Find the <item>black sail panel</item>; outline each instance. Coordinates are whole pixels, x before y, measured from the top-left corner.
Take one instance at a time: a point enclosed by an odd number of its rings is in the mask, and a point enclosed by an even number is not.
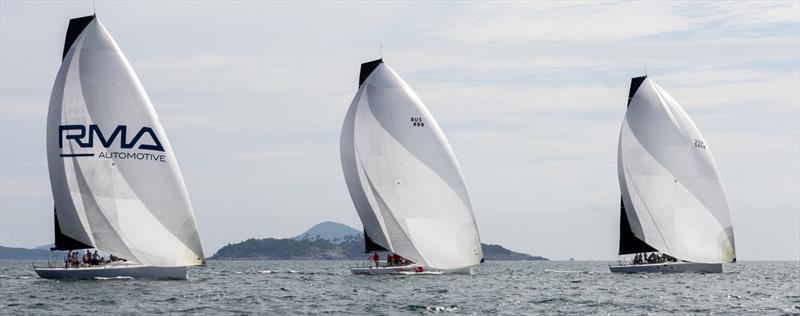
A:
[[[55,233],[54,242],[54,246],[49,250],[72,250],[94,248],[91,246],[83,243],[68,236],[64,235],[61,231],[56,210],[54,206],[54,228]]]
[[[378,59],[376,60],[364,63],[361,64],[359,80],[359,85],[360,87],[363,83],[376,68],[382,63],[382,59]]]
[[[91,16],[87,16],[71,19],[69,23],[68,29],[66,34],[63,52],[62,57],[62,61],[77,38],[91,21],[96,17],[92,14]]]
[[[618,254],[621,255],[646,252],[654,252],[658,251],[634,235],[629,223],[624,203],[621,198],[620,205],[620,229],[619,250]]]
[[[643,76],[639,77],[635,77],[631,79],[631,83],[630,87],[628,100],[627,105],[629,106],[632,99],[638,89],[647,77],[648,76]]]
[[[366,232],[367,231],[364,231],[365,251],[365,253],[367,253],[375,251],[387,251],[387,249],[379,245],[372,240]]]

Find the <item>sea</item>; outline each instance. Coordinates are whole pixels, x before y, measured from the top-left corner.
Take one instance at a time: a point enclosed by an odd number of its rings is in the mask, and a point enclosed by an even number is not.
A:
[[[325,314],[398,315],[432,314],[513,315],[599,314],[626,315],[695,314],[800,315],[800,262],[742,262],[726,265],[724,274],[613,274],[608,272],[608,262],[566,261],[505,261],[487,262],[476,268],[473,275],[417,275],[383,276],[351,275],[347,266],[358,263],[342,261],[209,261],[206,266],[189,269],[188,281],[113,279],[81,281],[56,281],[37,278],[28,261],[0,261],[0,313],[6,315],[101,315],[113,314],[292,315]]]

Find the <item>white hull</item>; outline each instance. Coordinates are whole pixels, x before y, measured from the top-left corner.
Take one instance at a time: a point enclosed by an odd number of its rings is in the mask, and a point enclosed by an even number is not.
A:
[[[650,273],[654,272],[669,273],[683,273],[687,272],[708,273],[723,273],[723,267],[721,263],[714,263],[710,264],[706,263],[680,262],[670,262],[668,263],[645,264],[629,265],[610,265],[609,268],[611,273]]]
[[[379,275],[398,275],[421,274],[472,274],[472,267],[468,267],[456,269],[437,269],[426,267],[419,265],[409,265],[405,266],[401,266],[387,267],[383,266],[379,267],[350,267],[351,273],[356,274]]]
[[[187,267],[162,267],[148,266],[136,264],[109,264],[103,266],[74,268],[52,267],[38,267],[34,266],[34,269],[40,277],[48,279],[77,279],[85,280],[92,279],[119,278],[148,279],[162,279],[187,280]]]

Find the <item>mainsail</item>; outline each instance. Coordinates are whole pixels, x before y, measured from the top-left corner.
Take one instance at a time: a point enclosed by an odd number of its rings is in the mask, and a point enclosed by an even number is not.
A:
[[[709,147],[695,125],[679,104],[662,88],[652,80],[645,77],[632,78],[628,107],[622,126],[618,150],[618,175],[622,195],[620,235],[620,254],[657,250],[682,260],[701,263],[731,262],[735,260],[734,239],[726,194]]]
[[[343,126],[340,144],[341,161],[346,182],[352,199],[363,224],[369,251],[370,243],[391,251],[420,264],[439,269],[463,268],[481,263],[482,255],[480,241],[471,205],[461,170],[449,145],[437,123],[420,99],[402,79],[387,65],[381,59],[362,64],[358,90],[348,110]]]
[[[154,266],[186,266],[203,264],[203,255],[192,208],[175,156],[157,115],[137,76],[113,39],[95,16],[88,16],[71,20],[67,32],[62,63],[55,81],[50,102],[47,125],[47,155],[55,207],[56,249],[96,248],[137,263]]]

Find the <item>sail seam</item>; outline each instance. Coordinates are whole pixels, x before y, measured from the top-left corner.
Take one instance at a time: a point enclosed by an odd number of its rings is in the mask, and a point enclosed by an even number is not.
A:
[[[405,239],[409,242],[416,252],[424,262],[419,263],[427,264],[428,260],[426,258],[424,254],[419,251],[417,246],[414,241],[403,228],[400,224],[400,222],[394,214],[390,210],[386,210],[389,212],[384,212],[381,208],[381,215],[385,217],[389,217],[389,219],[393,220]],[[385,201],[381,195],[374,187],[371,180],[367,174],[367,179],[370,186],[371,190],[376,197],[376,200],[380,198],[380,202],[388,208],[389,206]],[[396,251],[396,247],[391,247],[392,251]],[[387,240],[391,240],[388,237]],[[379,207],[380,210],[380,204]]]
[[[664,245],[669,253],[672,253],[669,246],[661,231],[661,229],[657,223],[655,217],[647,204],[646,200],[643,198],[641,198],[642,195],[634,181],[630,181],[632,186],[636,192],[645,208],[658,233]],[[631,174],[627,164],[623,161],[623,167],[625,168],[626,174]],[[631,208],[635,209],[634,205],[631,205]],[[627,117],[625,121],[626,126],[627,124]],[[634,137],[636,137],[634,133]]]
[[[367,205],[372,215],[378,224],[380,232],[387,245],[381,245],[376,242],[376,243],[384,248],[389,249],[393,248],[392,242],[387,234],[385,221],[382,214],[378,214],[378,212],[372,204],[369,197],[363,187],[365,185],[362,180],[359,171],[364,174],[367,181],[366,185],[370,185],[366,169],[363,165],[363,159],[359,154],[357,141],[356,140],[356,127],[359,110],[361,105],[366,98],[368,91],[365,89],[358,88],[361,92],[358,96],[358,100],[354,103],[355,108],[353,111],[353,131],[352,136],[353,152],[356,171],[356,177],[359,181],[359,186],[357,190],[362,192]],[[370,80],[371,76],[368,76],[365,82]],[[374,193],[372,198],[375,199]],[[373,242],[375,241],[373,237]]]
[[[396,222],[399,229],[405,239],[409,241],[409,242],[419,255],[427,262],[423,254],[419,252],[417,246],[400,224],[400,222],[394,214],[390,211],[388,211],[388,217],[389,217]],[[385,201],[379,192],[375,189],[376,187],[373,183],[371,179],[369,174],[363,164],[359,164],[359,166],[362,170],[366,178],[368,184],[375,198],[380,200]],[[396,248],[393,244],[387,233],[384,233],[385,236],[390,248],[394,251]],[[380,215],[386,218],[387,214],[380,207],[378,204],[378,210],[380,210]],[[358,155],[357,144],[354,143],[354,147]],[[384,205],[389,206],[386,202],[383,202]],[[384,222],[383,226],[387,226]],[[387,232],[389,227],[386,227]]]
[[[69,182],[67,179],[66,171],[65,167],[67,163],[63,159],[59,162],[62,166],[64,179],[64,183],[67,187],[65,197],[69,199],[78,221],[89,242],[90,246],[95,247],[96,243],[93,236],[93,232],[89,223],[85,210],[80,214],[75,206],[75,202],[69,189]],[[70,70],[74,67],[79,67],[80,63],[80,54],[77,48],[83,41],[85,34],[82,32],[74,41],[72,46],[68,53],[71,61],[65,70],[64,75],[64,81],[66,81],[69,76]],[[67,91],[65,83],[61,93],[61,102],[60,106],[61,110],[60,117],[60,122],[67,121],[66,113],[63,110],[64,97]],[[69,143],[69,148],[71,153],[76,152],[73,144]],[[76,69],[78,78],[80,78],[79,68]],[[62,234],[73,238],[75,237],[64,234],[62,229]],[[66,158],[74,162],[74,158]]]
[[[358,148],[358,144],[355,140],[355,127],[354,129],[354,148],[359,164],[359,166],[364,174],[372,192],[376,199],[381,199],[384,205],[389,206],[378,191],[365,167]],[[390,210],[388,215],[397,225],[403,236],[411,245],[419,256],[426,262],[428,261],[423,254],[419,252],[418,247],[399,223],[401,223]],[[368,94],[368,90],[366,89],[371,81],[372,77],[371,74],[362,86],[366,88],[362,94],[361,98],[357,104],[360,108],[366,99],[367,101]],[[387,242],[392,250],[396,250],[391,239],[388,235],[388,227],[386,227],[387,231],[385,235]],[[382,216],[387,216],[386,212],[381,209],[379,204],[378,206]],[[377,120],[372,113],[372,112],[369,106],[365,110]],[[394,138],[389,132],[384,130],[388,136]],[[383,225],[386,226],[385,219]],[[359,115],[357,111],[355,115]],[[366,105],[369,105],[368,100]]]
[[[92,200],[97,207],[97,210],[100,216],[108,223],[108,227],[112,229],[117,238],[119,238],[124,248],[133,258],[129,259],[135,259],[138,263],[142,263],[140,259],[130,250],[127,239],[124,235],[120,233],[107,216],[92,191],[92,189],[89,185],[85,185],[88,191],[88,195]],[[76,158],[71,158],[73,163],[73,167],[76,172],[76,176],[80,175],[81,182],[86,183],[85,177],[82,169]],[[99,248],[96,242],[92,243],[97,249],[104,250]],[[88,214],[87,215],[87,221],[90,221]],[[85,210],[87,206],[83,204]],[[81,192],[82,197],[84,192]],[[90,227],[92,222],[89,222]],[[80,184],[77,185],[80,187]],[[94,234],[94,231],[91,233]]]

